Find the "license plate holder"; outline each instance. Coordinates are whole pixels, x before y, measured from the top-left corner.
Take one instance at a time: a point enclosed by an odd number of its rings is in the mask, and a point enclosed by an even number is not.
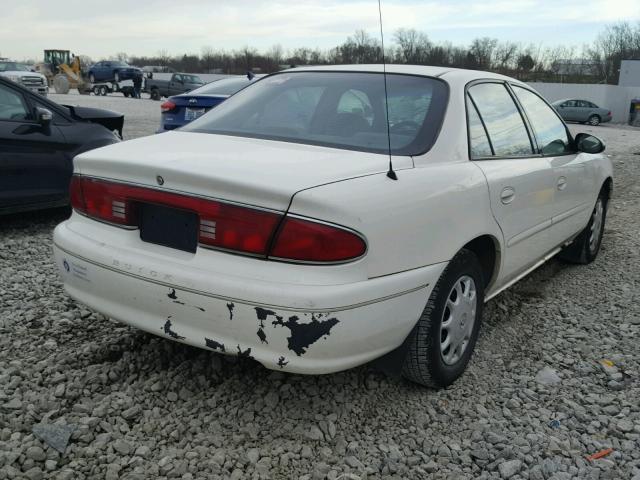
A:
[[[159,205],[142,203],[139,208],[140,222],[139,221],[140,237],[144,242],[152,243],[192,253],[196,252],[198,240],[198,232],[199,218],[197,214],[189,211]]]
[[[185,120],[189,121],[197,119],[205,113],[205,109],[203,108],[191,108],[187,107],[185,110]]]

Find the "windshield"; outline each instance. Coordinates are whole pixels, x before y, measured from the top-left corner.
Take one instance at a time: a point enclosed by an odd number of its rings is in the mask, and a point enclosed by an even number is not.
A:
[[[215,81],[190,92],[190,94],[226,95],[232,95],[243,88],[249,85],[250,81],[245,77],[234,79],[224,79]]]
[[[182,128],[187,131],[260,138],[318,145],[354,150],[387,153],[390,140],[392,155],[416,155],[424,153],[432,146],[440,127],[448,99],[448,86],[443,82],[434,78],[407,75],[387,74],[387,82],[390,138],[388,140],[385,107],[385,85],[382,73],[340,72],[317,71],[313,72],[288,72],[265,77],[239,92],[205,115]]]
[[[14,62],[0,62],[0,71],[31,71],[31,68],[26,65]]]
[[[201,84],[203,83],[201,79],[197,76],[196,75],[192,75],[182,74],[183,81],[186,83],[190,83]]]

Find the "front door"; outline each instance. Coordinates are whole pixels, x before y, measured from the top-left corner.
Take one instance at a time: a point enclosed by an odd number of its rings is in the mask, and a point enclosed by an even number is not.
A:
[[[592,207],[589,194],[593,190],[592,177],[587,170],[585,162],[587,155],[578,153],[574,150],[571,139],[566,127],[553,109],[536,93],[530,90],[513,84],[512,88],[521,104],[534,132],[539,151],[548,161],[553,171],[553,211],[550,238],[556,246],[561,244],[585,227]]]
[[[470,148],[471,158],[483,172],[488,183],[492,212],[503,233],[505,249],[503,253],[502,275],[498,282],[504,284],[524,271],[551,250],[550,231],[553,203],[553,172],[548,160],[535,153],[533,143],[521,114],[505,84],[501,83],[479,83],[468,88],[467,108],[469,115]]]
[[[64,138],[58,127],[52,124],[48,127],[44,127],[35,122],[33,110],[25,96],[18,90],[0,84],[0,210],[17,208],[40,203],[53,203],[62,201],[67,197],[70,162],[64,152]]]

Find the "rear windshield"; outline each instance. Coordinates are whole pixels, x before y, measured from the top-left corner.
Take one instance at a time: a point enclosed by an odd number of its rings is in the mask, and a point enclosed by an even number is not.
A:
[[[227,95],[232,95],[243,88],[249,85],[251,83],[247,78],[243,77],[238,79],[228,79],[218,80],[191,91],[190,94]]]
[[[186,131],[240,136],[318,145],[353,150],[388,153],[388,146],[384,76],[380,73],[342,72],[286,72],[265,77],[239,92],[200,118],[181,128]],[[419,155],[430,149],[437,136],[448,100],[448,86],[443,82],[434,78],[387,73],[387,84],[391,153],[398,155]]]

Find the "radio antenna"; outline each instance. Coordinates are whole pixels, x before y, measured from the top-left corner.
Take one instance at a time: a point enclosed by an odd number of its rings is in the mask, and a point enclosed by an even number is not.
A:
[[[388,96],[387,78],[386,69],[386,64],[384,44],[383,26],[382,19],[381,0],[378,0],[381,41],[384,85],[385,101],[386,120],[389,161],[389,169],[387,173],[387,177],[393,180],[399,180],[393,168],[391,150],[390,127],[389,119]]]

